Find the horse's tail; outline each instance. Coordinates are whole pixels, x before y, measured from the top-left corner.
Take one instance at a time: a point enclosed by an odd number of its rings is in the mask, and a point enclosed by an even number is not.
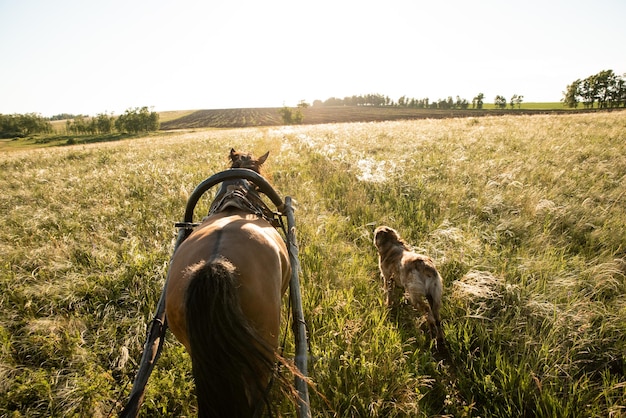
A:
[[[198,405],[199,417],[251,417],[256,409],[262,409],[267,400],[267,388],[274,365],[275,352],[264,340],[260,338],[244,315],[240,305],[234,265],[222,258],[211,262],[207,262],[197,268],[190,281],[186,296],[186,324],[192,361],[192,370],[195,382]]]

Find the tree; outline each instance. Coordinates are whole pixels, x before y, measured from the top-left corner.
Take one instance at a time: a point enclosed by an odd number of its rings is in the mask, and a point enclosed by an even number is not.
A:
[[[580,86],[579,93],[580,91],[581,98],[585,108],[592,108],[594,105],[596,97],[595,87],[595,83],[592,76],[587,78],[583,80]]]
[[[478,109],[482,109],[483,105],[484,95],[483,93],[479,93],[478,95],[473,98],[472,103],[472,107]]]
[[[112,132],[114,124],[114,117],[110,116],[105,113],[101,114],[98,114],[95,119],[93,119],[96,131],[101,134],[108,134]]]
[[[115,127],[119,132],[123,132],[135,134],[142,132],[146,132],[157,131],[159,128],[159,118],[158,113],[149,111],[147,106],[141,108],[127,109],[124,114],[119,116],[115,121]]]
[[[511,97],[510,102],[510,106],[513,110],[516,104],[519,108],[521,108],[521,104],[523,100],[523,97],[524,96],[515,94]]]
[[[595,86],[596,96],[600,108],[605,108],[609,106],[609,99],[616,83],[616,76],[612,70],[605,70],[593,76]]]
[[[30,113],[28,114],[22,114],[4,115],[0,114],[0,137],[4,138],[19,137],[26,137],[34,134],[45,133],[49,133],[53,130],[49,120],[36,113]]]
[[[62,114],[55,115],[50,118],[51,121],[60,120],[67,120],[72,119],[77,116],[75,115],[66,113],[62,113]]]
[[[380,94],[368,94],[358,96],[354,95],[345,97],[342,99],[334,97],[329,97],[326,101],[322,102],[319,100],[315,100],[312,105],[317,106],[321,105],[326,106],[394,106],[393,101],[388,96],[384,96]],[[407,100],[403,106],[407,106],[408,100],[404,95],[403,97]]]
[[[562,103],[566,106],[575,108],[581,100],[586,108],[592,108],[597,101],[599,108],[604,108],[626,106],[626,82],[624,76],[618,76],[611,70],[605,70],[581,80],[579,79],[568,85],[563,95]]]
[[[0,114],[0,137],[5,138],[20,137],[24,136],[19,125],[19,121],[16,115],[4,115]]]
[[[498,95],[497,95],[494,100],[494,104],[497,108],[504,109],[506,108],[507,102],[506,98],[504,96]]]
[[[300,108],[292,109],[286,106],[284,106],[278,111],[285,125],[300,124],[303,120],[303,116]]]
[[[577,108],[579,101],[581,80],[577,79],[566,87],[566,91],[562,93],[564,97],[563,97],[562,101],[564,105],[570,108]]]
[[[620,77],[616,77],[614,85],[610,95],[610,103],[611,107],[618,107],[623,104],[626,108],[626,80]]]
[[[343,100],[340,99],[335,97],[331,97],[324,101],[323,104],[325,106],[339,106],[343,105]]]
[[[87,123],[84,116],[82,115],[76,115],[78,116],[74,117],[70,124],[66,124],[68,131],[74,134],[86,134],[87,132]]]

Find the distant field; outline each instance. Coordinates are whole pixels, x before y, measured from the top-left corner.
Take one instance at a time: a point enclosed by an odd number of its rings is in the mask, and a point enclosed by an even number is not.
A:
[[[195,112],[195,110],[179,110],[177,111],[167,111],[159,112],[159,119],[161,123],[166,123],[170,121],[178,119],[186,116]]]
[[[66,121],[68,120],[55,120],[50,122],[55,133],[60,133],[65,132],[66,128]]]
[[[485,104],[485,109],[450,110],[428,109],[416,109],[395,107],[341,106],[320,106],[301,109],[304,118],[302,125],[361,122],[375,122],[403,120],[460,118],[492,116],[554,114],[578,114],[600,111],[596,109],[564,109],[560,102],[552,103],[523,103],[521,109],[494,109],[492,104]],[[280,108],[237,108],[233,109],[185,110],[166,111],[159,112],[161,133],[185,129],[258,127],[282,126],[284,122],[279,113]],[[18,140],[0,140],[0,151],[12,151],[27,148],[65,145],[69,142],[76,144],[115,141],[128,138],[133,136],[113,133],[108,135],[73,135],[66,132],[66,120],[52,121],[54,134],[37,136]],[[159,133],[151,133],[152,137]]]
[[[626,417],[626,140],[625,111],[607,112],[409,120],[227,129],[193,129],[108,142],[59,147],[26,149],[0,153],[0,254],[0,417],[112,417],[121,411],[135,376],[149,322],[162,290],[176,235],[174,223],[181,220],[191,191],[205,178],[226,168],[230,147],[269,153],[267,176],[281,195],[295,198],[303,303],[310,341],[311,404],[314,418],[373,417]],[[425,320],[397,295],[397,307],[385,309],[371,232],[381,223],[397,228],[414,248],[433,257],[444,279],[443,324],[447,350],[435,350],[424,329]],[[197,411],[189,355],[169,332],[161,356],[149,381],[140,417],[196,417]],[[293,406],[277,397],[274,416],[295,417]],[[285,356],[293,358],[293,335],[284,323]],[[201,198],[194,220],[206,215],[212,194]]]
[[[311,107],[302,110],[304,118],[303,124],[313,124],[355,122],[365,122],[391,120],[403,120],[429,118],[436,119],[454,117],[471,117],[492,115],[523,114],[541,112],[563,112],[582,111],[564,108],[561,102],[550,103],[522,103],[521,109],[495,109],[494,104],[486,103],[483,110],[470,109],[462,110],[416,109],[390,107],[355,107],[351,106],[329,107],[325,106]],[[276,126],[282,125],[283,121],[278,112],[280,108],[236,108],[232,109],[180,110],[158,112],[162,130],[189,129],[206,128],[210,127],[217,128]],[[66,120],[51,121],[55,134],[65,134]]]
[[[560,103],[530,103],[522,105],[522,109],[493,109],[493,105],[485,105],[485,109],[479,110],[475,109],[459,110],[419,109],[394,107],[342,106],[325,106],[309,107],[301,110],[304,118],[302,123],[306,125],[315,124],[356,122],[369,122],[395,120],[428,119],[441,119],[445,118],[532,114],[551,113],[565,113],[582,112],[582,110],[564,109]],[[191,111],[180,117],[176,118],[169,114],[161,122],[161,130],[190,129],[211,127],[220,128],[270,126],[278,126],[284,124],[279,112],[279,108],[244,108],[240,109],[215,109]]]

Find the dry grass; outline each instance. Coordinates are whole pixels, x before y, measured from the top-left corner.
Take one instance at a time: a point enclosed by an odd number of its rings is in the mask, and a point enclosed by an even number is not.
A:
[[[226,156],[231,147],[260,153],[270,150],[267,170],[278,191],[296,198],[304,306],[310,332],[311,374],[319,394],[312,394],[314,416],[624,416],[626,373],[626,227],[626,127],[622,112],[573,115],[527,116],[345,124],[188,132],[109,143],[10,152],[0,155],[1,179],[0,211],[4,227],[0,232],[0,402],[1,416],[106,416],[119,411],[136,371],[147,323],[160,295],[175,234],[173,222],[180,220],[189,194],[200,181],[227,166]],[[447,352],[435,352],[409,305],[387,312],[383,306],[372,235],[375,224],[396,226],[413,246],[434,257],[445,281],[444,318]],[[149,384],[142,415],[188,416],[196,413],[188,355],[171,336]],[[278,414],[293,416],[293,407],[277,400]],[[209,197],[198,206],[198,217],[207,210]],[[287,334],[287,356],[294,349]]]

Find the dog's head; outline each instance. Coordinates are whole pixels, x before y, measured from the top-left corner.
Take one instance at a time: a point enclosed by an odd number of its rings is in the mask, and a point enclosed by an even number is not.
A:
[[[374,232],[374,244],[379,251],[379,252],[385,248],[402,243],[399,235],[396,230],[387,226],[381,226],[376,228]]]

